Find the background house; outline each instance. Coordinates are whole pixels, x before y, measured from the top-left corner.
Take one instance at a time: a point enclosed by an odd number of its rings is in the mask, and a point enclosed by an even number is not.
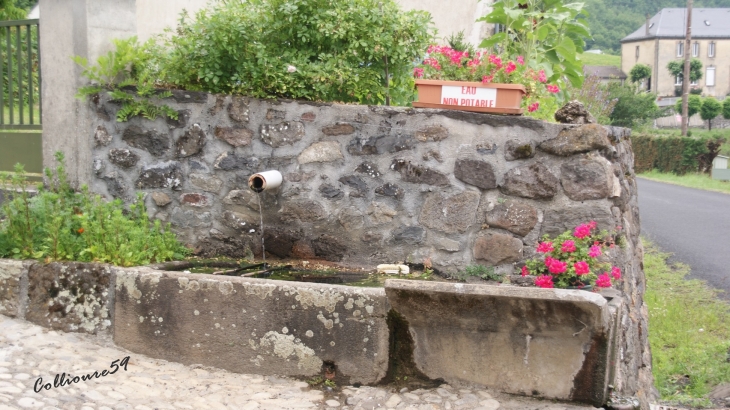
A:
[[[611,81],[620,81],[623,85],[628,76],[621,70],[617,67],[613,66],[597,66],[583,65],[583,71],[586,76],[592,75],[598,77],[603,84],[607,83]]]
[[[674,96],[675,87],[682,85],[682,80],[671,75],[667,69],[667,64],[673,60],[683,60],[685,52],[689,52],[691,57],[699,58],[703,65],[703,78],[698,81],[696,86],[702,88],[704,95],[724,98],[730,91],[730,8],[692,8],[692,41],[690,50],[685,50],[684,40],[686,31],[686,8],[665,8],[649,19],[637,30],[621,40],[621,70],[627,74],[635,64],[646,64],[652,68],[652,76],[649,83],[649,90],[657,93],[661,96]]]

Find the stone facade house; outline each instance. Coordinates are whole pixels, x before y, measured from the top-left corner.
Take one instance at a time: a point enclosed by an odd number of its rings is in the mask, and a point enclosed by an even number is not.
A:
[[[652,68],[652,75],[647,88],[661,96],[675,96],[675,87],[681,86],[682,80],[671,75],[667,69],[667,64],[674,60],[683,60],[686,52],[702,61],[702,78],[691,86],[701,87],[703,95],[724,98],[730,91],[730,8],[693,8],[692,13],[692,23],[691,30],[692,38],[690,50],[685,50],[686,16],[686,8],[665,8],[649,19],[637,30],[621,40],[622,71],[628,73],[635,64],[645,64]]]

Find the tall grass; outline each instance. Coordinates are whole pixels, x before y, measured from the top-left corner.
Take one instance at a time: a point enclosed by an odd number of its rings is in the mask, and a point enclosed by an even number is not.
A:
[[[662,252],[653,244],[644,239],[645,252],[644,266],[647,282],[645,300],[649,309],[649,339],[652,351],[655,383],[664,401],[694,406],[707,406],[712,405],[707,397],[713,387],[719,384],[730,382],[730,364],[728,355],[730,347],[730,304],[717,298],[717,291],[708,288],[705,282],[700,280],[689,280],[684,277],[691,271],[685,264],[671,264],[666,260],[670,255]]]

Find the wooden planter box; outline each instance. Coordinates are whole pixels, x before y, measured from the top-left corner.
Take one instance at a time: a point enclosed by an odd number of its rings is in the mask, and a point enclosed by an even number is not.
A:
[[[418,101],[412,103],[413,107],[422,108],[452,109],[488,113],[509,114],[520,115],[524,113],[521,104],[526,89],[520,84],[505,84],[453,81],[431,80],[415,80],[418,93]]]

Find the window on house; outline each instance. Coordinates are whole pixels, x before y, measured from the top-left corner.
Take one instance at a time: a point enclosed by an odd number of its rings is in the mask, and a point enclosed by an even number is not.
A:
[[[679,86],[682,85],[682,77],[681,75],[677,75],[675,78],[675,86]]]
[[[638,59],[640,55],[640,47],[638,46],[636,46],[635,55],[636,58]]]
[[[708,46],[708,57],[715,57],[715,42],[710,42]]]
[[[700,43],[696,42],[692,44],[692,56],[694,57],[698,57],[699,55],[699,44]]]
[[[681,57],[683,56],[684,48],[684,43],[680,41],[680,42],[677,43],[677,57]]]
[[[715,67],[707,67],[706,72],[706,86],[711,87],[711,86],[715,86]]]
[[[698,81],[696,80],[692,81],[690,83],[691,86],[695,86],[698,85]]]

